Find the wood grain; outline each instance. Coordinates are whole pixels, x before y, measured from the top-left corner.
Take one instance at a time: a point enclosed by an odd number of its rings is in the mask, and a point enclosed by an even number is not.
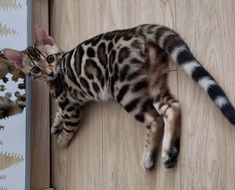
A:
[[[49,131],[50,125],[50,107],[48,89],[46,83],[37,81],[32,81],[32,88],[31,94],[32,92],[31,124],[31,176],[30,174],[31,188],[33,190],[47,188],[50,186],[50,135]],[[48,0],[39,0],[41,1],[35,0],[37,1],[33,1],[33,11],[32,26],[34,27],[35,24],[40,24],[48,30],[49,23],[48,8]],[[34,28],[31,29],[34,30]]]
[[[181,102],[183,115],[182,122],[181,150],[177,166],[173,169],[168,170],[164,168],[158,159],[155,170],[146,174],[141,170],[140,162],[143,149],[144,133],[144,126],[138,123],[114,102],[102,103],[92,103],[84,110],[82,126],[70,147],[64,150],[58,148],[53,140],[52,157],[52,184],[57,190],[78,189],[84,190],[88,189],[115,190],[123,189],[128,190],[149,190],[162,189],[173,190],[224,189],[228,190],[235,189],[235,131],[204,93],[180,70],[171,72],[169,80],[173,93]],[[204,66],[210,71],[224,88],[231,100],[235,103],[234,89],[232,88],[235,77],[232,72],[235,68],[234,60],[235,4],[234,0],[204,0],[195,1],[191,0],[108,0],[76,0],[66,1],[58,0],[51,3],[50,16],[52,34],[60,47],[65,50],[69,50],[82,41],[99,33],[120,28],[128,28],[143,23],[154,23],[163,24],[175,29],[183,36]]]
[[[235,174],[235,131],[222,115],[216,107],[204,93],[191,81],[180,70],[178,74],[178,84],[179,98],[181,102],[183,113],[181,155],[180,159],[181,163],[181,189],[205,189],[209,190],[216,189],[235,189],[235,184],[234,180]],[[235,57],[234,50],[235,14],[235,3],[231,0],[219,1],[221,0],[191,1],[184,0],[182,1],[177,0],[178,7],[177,10],[177,19],[176,21],[177,29],[188,42],[196,56],[221,85],[225,90],[233,103],[235,103],[235,98],[233,84],[235,77],[232,72],[235,70],[234,59]],[[183,176],[187,176],[186,180]],[[190,14],[190,20],[188,17]]]

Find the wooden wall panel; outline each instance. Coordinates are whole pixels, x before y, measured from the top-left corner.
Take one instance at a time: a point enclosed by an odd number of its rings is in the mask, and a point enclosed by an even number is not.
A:
[[[185,74],[180,70],[178,74],[178,84],[179,98],[182,106],[183,114],[182,126],[181,161],[181,189],[205,189],[210,190],[219,189],[227,189],[225,190],[235,189],[235,184],[234,180],[235,174],[235,131],[229,122],[225,119],[217,108],[195,83],[189,80]],[[198,0],[200,1],[177,0],[176,28],[189,43],[190,47],[204,67],[212,74],[225,90],[235,105],[235,100],[234,85],[235,77],[233,73],[235,69],[234,58],[235,60],[235,41],[234,37],[235,29],[235,4],[233,0],[227,0],[223,1],[217,0]],[[183,176],[187,176],[185,179]]]
[[[75,138],[69,147],[70,148],[64,150],[58,147],[53,140],[52,159],[52,186],[56,189],[79,189],[102,190],[103,181],[102,178],[102,132],[102,119],[103,113],[102,104],[90,104],[82,111],[83,119],[79,130]],[[85,7],[86,1],[80,3],[80,1],[54,1],[51,5],[51,14],[56,16],[56,18],[51,15],[51,31],[53,36],[60,47],[64,50],[68,50],[74,47],[82,40],[86,39],[90,35],[92,35],[92,26],[84,27],[81,25],[82,21],[82,11]],[[93,14],[93,19],[97,17],[97,12],[89,11],[88,16],[89,18]],[[99,9],[98,4],[95,0],[92,5],[95,9]],[[100,29],[98,23],[95,27],[98,32]],[[72,12],[76,14],[69,14]],[[66,28],[64,24],[68,25]]]
[[[32,101],[31,116],[32,114],[31,121],[31,160],[31,188],[32,190],[45,188],[50,186],[50,135],[49,131],[50,123],[50,108],[48,88],[46,83],[41,81],[32,81]],[[48,6],[48,0],[36,0],[32,2],[33,6],[32,9],[33,14],[32,23],[32,30],[34,30],[34,25],[39,24],[46,28],[48,31],[49,27]]]
[[[146,174],[141,167],[141,161],[143,149],[145,130],[145,126],[136,121],[116,103],[105,103],[103,109],[103,169],[103,189],[107,190],[126,189],[140,190],[144,189],[148,190],[159,189],[164,189],[167,181],[171,179],[171,183],[167,183],[167,187],[177,189],[179,188],[179,177],[178,172],[166,171],[160,161],[159,156],[155,171]],[[174,23],[175,5],[174,1],[146,1],[138,0],[128,1],[122,0],[116,1],[102,0],[100,1],[101,7],[99,10],[92,10],[99,12],[102,19],[100,25],[103,31],[113,30],[115,28],[128,28],[143,23],[156,23],[168,25],[170,27],[174,27]],[[172,71],[170,81],[172,81],[171,86],[173,87],[172,91],[177,95],[177,76],[175,72]]]

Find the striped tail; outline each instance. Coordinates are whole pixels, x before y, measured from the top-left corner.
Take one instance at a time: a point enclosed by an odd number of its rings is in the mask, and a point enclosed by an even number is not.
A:
[[[199,63],[190,50],[188,46],[184,41],[177,33],[166,27],[157,27],[156,34],[156,39],[159,46],[167,52],[171,57],[174,62],[183,68],[183,69],[188,75],[192,77],[195,82],[206,92],[221,111],[226,118],[235,126],[235,110],[225,93],[215,80],[205,68]]]

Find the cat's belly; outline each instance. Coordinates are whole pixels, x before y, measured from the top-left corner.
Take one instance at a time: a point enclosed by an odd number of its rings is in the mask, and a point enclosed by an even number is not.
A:
[[[110,92],[109,88],[106,86],[105,85],[104,89],[101,90],[99,94],[99,99],[102,101],[106,101],[114,99],[113,98],[113,97]]]

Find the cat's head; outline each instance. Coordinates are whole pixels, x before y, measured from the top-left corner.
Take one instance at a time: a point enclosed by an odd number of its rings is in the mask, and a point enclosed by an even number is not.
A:
[[[15,50],[11,49],[4,49],[3,51],[4,55],[9,61],[13,63],[16,68],[21,70],[22,72],[35,78],[44,78],[48,80],[51,80],[55,78],[60,71],[60,65],[59,61],[63,54],[63,52],[58,48],[54,42],[53,38],[50,36],[48,34],[43,28],[37,25],[36,27],[35,25],[35,40],[36,40],[33,46],[27,48],[26,50],[20,51]]]

